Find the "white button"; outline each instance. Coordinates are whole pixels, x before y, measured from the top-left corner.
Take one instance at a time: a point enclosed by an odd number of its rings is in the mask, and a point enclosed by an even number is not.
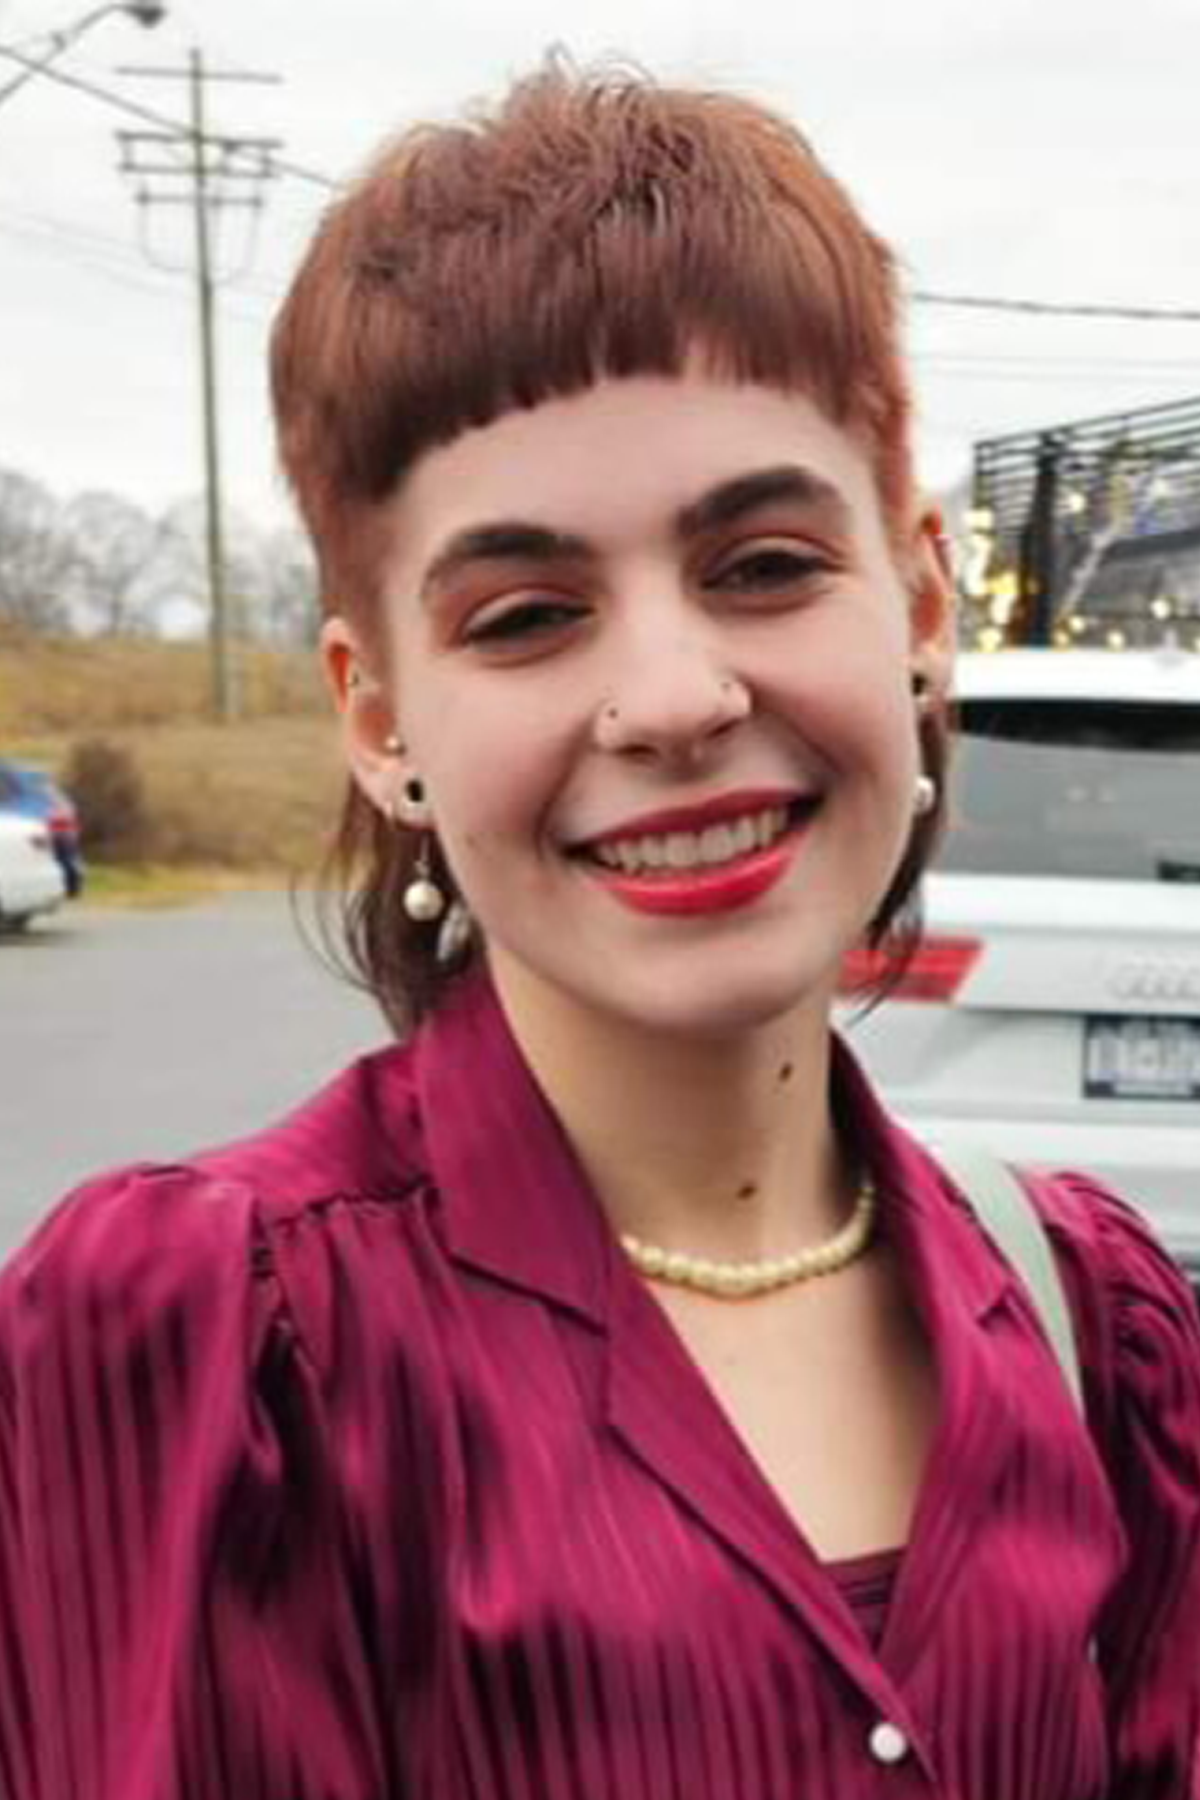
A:
[[[869,1748],[873,1757],[882,1764],[893,1765],[900,1763],[909,1753],[909,1742],[904,1732],[890,1721],[881,1721],[872,1729],[869,1739]]]

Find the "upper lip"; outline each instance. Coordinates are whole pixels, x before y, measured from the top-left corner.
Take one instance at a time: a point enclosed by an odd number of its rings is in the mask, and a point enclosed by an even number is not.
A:
[[[634,816],[614,826],[575,841],[571,847],[575,849],[589,848],[632,838],[667,835],[674,832],[698,833],[707,828],[775,808],[788,806],[817,797],[815,793],[796,789],[756,788],[727,793],[696,804],[672,807]]]

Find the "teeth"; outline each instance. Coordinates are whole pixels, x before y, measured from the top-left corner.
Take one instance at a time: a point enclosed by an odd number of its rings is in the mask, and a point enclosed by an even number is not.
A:
[[[751,820],[747,819],[738,822],[734,829],[735,852],[742,855],[747,854],[754,850],[758,844],[758,838],[755,823]]]
[[[700,836],[700,853],[703,861],[713,863],[728,860],[737,853],[733,831],[728,826],[718,826],[707,829]]]
[[[662,836],[620,840],[597,846],[594,855],[604,865],[631,874],[660,869],[687,869],[699,866],[716,866],[770,846],[786,830],[788,814],[781,805],[730,823],[710,827],[699,833],[673,832]]]

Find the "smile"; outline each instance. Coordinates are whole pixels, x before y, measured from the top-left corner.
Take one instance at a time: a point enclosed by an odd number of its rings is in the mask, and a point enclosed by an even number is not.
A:
[[[663,817],[658,831],[646,828],[660,821],[644,820],[626,830],[615,830],[575,850],[574,856],[612,897],[635,911],[657,915],[691,916],[732,911],[750,904],[776,884],[791,865],[820,802],[812,795],[788,803],[752,804],[737,812],[727,804],[711,810],[725,815],[707,822],[697,815],[692,829],[685,829],[679,816]]]

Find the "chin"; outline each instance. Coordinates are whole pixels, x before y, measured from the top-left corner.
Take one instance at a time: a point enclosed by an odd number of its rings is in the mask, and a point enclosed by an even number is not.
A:
[[[652,972],[639,979],[632,969],[597,993],[578,993],[576,997],[591,1009],[604,1012],[637,1029],[659,1035],[703,1041],[717,1041],[752,1034],[804,1009],[816,1008],[829,1012],[831,983],[827,968],[806,971],[751,968],[749,958],[724,970],[711,965],[700,974],[672,978],[666,970]]]

